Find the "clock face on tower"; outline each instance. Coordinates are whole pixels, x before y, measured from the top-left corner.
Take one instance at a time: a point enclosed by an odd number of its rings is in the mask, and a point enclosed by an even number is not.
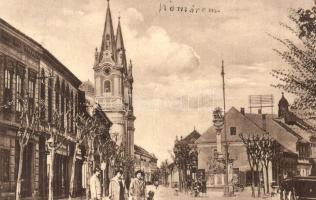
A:
[[[111,70],[110,67],[106,67],[103,69],[103,73],[106,75],[109,75]]]

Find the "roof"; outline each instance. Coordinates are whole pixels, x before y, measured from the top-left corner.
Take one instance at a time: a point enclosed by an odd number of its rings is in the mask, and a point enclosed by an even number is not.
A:
[[[204,143],[211,143],[216,142],[216,131],[214,126],[209,127],[204,133],[203,133],[199,139],[197,139],[195,143],[199,143],[197,144]]]
[[[226,117],[227,121],[226,123],[227,125],[226,129],[228,133],[230,126],[235,126],[239,128],[238,133],[234,136],[227,134],[227,141],[230,142],[242,142],[242,141],[239,136],[239,133],[247,134],[251,134],[255,133],[260,135],[261,134],[265,134],[265,131],[259,126],[255,123],[250,120],[244,115],[239,112],[235,107],[231,107],[226,113]],[[198,144],[212,143],[216,143],[216,130],[214,126],[212,126],[208,128],[196,142]],[[223,142],[224,140],[224,134],[221,134],[221,138]]]
[[[154,160],[158,160],[156,156],[155,155],[150,153],[146,150],[140,146],[135,144],[134,145],[134,154],[139,155],[145,156],[149,158]]]
[[[195,142],[199,137],[200,139],[201,134],[194,129],[191,133],[182,139],[184,141],[190,144],[196,143]]]
[[[296,153],[296,142],[301,139],[308,140],[312,132],[312,126],[307,123],[299,118],[296,119],[297,123],[293,125],[286,124],[284,120],[279,118],[275,115],[269,114],[261,114],[245,113],[245,115],[242,114],[233,107],[226,113],[227,120],[227,124],[234,123],[238,123],[243,132],[249,131],[250,134],[255,133],[269,133],[287,152]],[[214,125],[208,128],[196,142],[196,143],[200,144],[211,143],[216,143],[216,131]],[[228,142],[233,142],[233,139],[228,138]],[[223,134],[221,134],[222,140],[223,142]],[[235,141],[238,141],[237,137]],[[238,112],[239,114],[235,113]]]
[[[66,74],[70,76],[67,78],[71,79],[72,83],[78,88],[81,83],[81,81],[65,66],[51,53],[49,51],[36,41],[19,30],[17,29],[1,18],[0,19],[0,24],[10,29],[16,33],[29,42],[33,44],[36,48],[40,49],[40,52],[36,51],[39,53],[40,53],[41,57],[47,59],[55,64],[53,67],[62,74]]]

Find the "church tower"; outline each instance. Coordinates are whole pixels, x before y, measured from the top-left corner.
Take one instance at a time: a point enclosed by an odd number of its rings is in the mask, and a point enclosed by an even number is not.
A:
[[[106,12],[106,15],[100,51],[96,48],[95,53],[94,69],[95,89],[95,101],[101,105],[102,109],[107,115],[113,124],[110,131],[112,138],[117,141],[118,144],[123,144],[125,147],[125,153],[133,156],[134,152],[134,122],[135,118],[133,110],[133,104],[132,100],[133,96],[133,86],[132,63],[127,64],[122,31],[119,18],[116,35],[114,33],[112,19],[109,2],[108,0]]]

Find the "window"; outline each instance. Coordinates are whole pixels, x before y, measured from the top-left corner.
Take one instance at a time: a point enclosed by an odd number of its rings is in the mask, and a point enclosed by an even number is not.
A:
[[[35,95],[35,81],[31,79],[30,78],[28,82],[28,86],[29,102],[29,110],[31,113],[34,111],[34,107],[35,99],[34,101]]]
[[[8,150],[0,149],[0,170],[1,168],[0,173],[0,183],[3,182],[9,182],[9,177],[10,169],[9,165],[10,151]]]
[[[16,110],[17,112],[21,112],[22,110],[22,99],[23,98],[22,94],[23,96],[22,91],[22,79],[21,75],[17,74],[16,79]]]
[[[41,109],[41,120],[45,120],[45,91],[46,93],[45,88],[46,90],[45,86],[46,88],[45,79],[45,73],[43,68],[41,71],[41,77],[40,81],[41,79],[40,88],[41,86],[40,90],[40,94],[41,106],[40,105]]]
[[[60,107],[59,109],[59,101],[60,103],[59,99],[60,89],[59,78],[57,77],[55,88],[55,102],[56,110],[59,114]]]
[[[65,100],[66,112],[65,110],[66,118],[66,126],[68,133],[70,130],[70,108],[71,110],[70,105],[70,101],[69,86],[67,86],[66,89],[66,96]]]
[[[5,82],[4,85],[4,101],[6,105],[5,110],[6,111],[7,111],[11,110],[12,100],[12,84],[13,78],[12,71],[10,71],[7,69],[5,69],[4,74],[5,72],[4,77]]]
[[[65,83],[63,79],[61,89],[61,125],[64,129],[64,126],[65,122],[64,124],[65,116],[64,118],[65,112]]]
[[[106,36],[106,49],[109,49],[110,43],[110,36],[108,33]]]
[[[11,76],[12,78],[11,72],[9,70],[5,69],[5,88],[7,89],[11,89],[11,85],[12,81]]]
[[[74,105],[74,98],[73,93],[71,90],[70,103],[70,111],[71,109],[70,114],[71,112],[70,117],[70,132],[73,132],[73,127],[74,123],[73,125],[74,119],[74,111],[75,113]]]
[[[236,135],[236,127],[230,127],[230,135]]]
[[[104,81],[104,93],[111,93],[111,82],[109,80],[105,80],[107,81]]]
[[[49,79],[48,84],[48,121],[51,122],[52,122],[52,111],[53,113],[52,106],[53,108],[52,102],[53,104],[52,95],[53,90],[52,86],[53,88],[53,83],[52,79]]]

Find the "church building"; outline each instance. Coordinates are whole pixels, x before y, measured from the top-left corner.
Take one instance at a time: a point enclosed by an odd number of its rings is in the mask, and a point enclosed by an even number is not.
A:
[[[114,31],[109,2],[108,0],[104,28],[100,50],[96,48],[95,53],[95,59],[93,68],[94,74],[95,102],[101,105],[102,109],[113,123],[110,132],[112,139],[116,140],[118,144],[123,144],[125,147],[125,154],[133,156],[134,154],[134,122],[135,118],[133,110],[133,86],[132,63],[131,61],[127,62],[126,55],[120,22],[120,18],[119,17],[116,34],[114,34]]]

